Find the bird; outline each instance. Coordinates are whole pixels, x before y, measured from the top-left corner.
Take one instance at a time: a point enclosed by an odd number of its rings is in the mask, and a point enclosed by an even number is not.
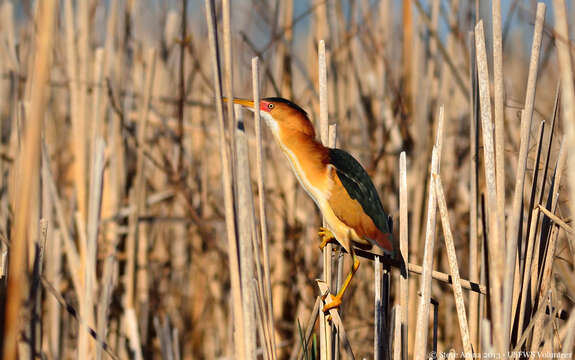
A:
[[[391,217],[386,214],[375,186],[364,168],[352,155],[342,149],[325,147],[317,138],[314,127],[306,111],[292,101],[279,97],[268,97],[260,100],[259,111],[262,118],[271,131],[276,142],[287,158],[293,172],[306,192],[314,201],[325,219],[325,226],[320,228],[318,233],[321,239],[320,248],[323,249],[327,243],[338,242],[353,259],[353,265],[341,288],[329,303],[325,304],[322,310],[326,312],[341,305],[343,296],[360,265],[360,261],[354,250],[354,245],[365,250],[377,246],[390,256],[394,255]],[[234,98],[232,102],[254,112],[254,100]]]

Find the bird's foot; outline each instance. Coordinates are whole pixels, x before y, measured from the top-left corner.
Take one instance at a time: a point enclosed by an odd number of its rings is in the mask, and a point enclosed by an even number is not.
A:
[[[319,247],[322,251],[323,249],[328,243],[336,241],[335,237],[332,232],[328,229],[324,227],[320,227],[318,234],[320,237],[322,241],[319,246]]]
[[[324,306],[322,310],[325,313],[330,312],[328,311],[335,308],[339,308],[342,302],[341,298],[342,297],[337,295],[333,297],[332,301],[325,305]]]

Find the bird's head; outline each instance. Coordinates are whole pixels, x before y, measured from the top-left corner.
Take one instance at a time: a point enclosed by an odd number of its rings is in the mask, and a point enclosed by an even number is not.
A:
[[[282,133],[287,133],[293,131],[302,133],[308,136],[315,137],[315,132],[313,126],[308,117],[306,112],[300,107],[294,103],[286,99],[279,97],[268,97],[260,100],[259,110],[262,117],[275,135],[278,136]],[[238,104],[251,111],[254,111],[254,100],[240,99],[235,98],[232,103]],[[227,101],[226,97],[223,101]]]

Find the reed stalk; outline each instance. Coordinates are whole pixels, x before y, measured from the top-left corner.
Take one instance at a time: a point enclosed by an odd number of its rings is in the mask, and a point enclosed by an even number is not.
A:
[[[511,309],[514,290],[514,282],[516,263],[519,223],[523,213],[522,205],[527,157],[533,113],[539,60],[546,6],[545,4],[540,2],[537,7],[535,26],[529,68],[525,101],[525,106],[522,113],[521,122],[521,143],[519,152],[515,186],[512,204],[512,216],[510,217],[508,237],[506,247],[506,259],[505,266],[504,287],[503,318],[504,340],[503,345],[506,350],[509,346],[509,341],[512,309]]]
[[[489,255],[490,299],[492,310],[492,324],[496,350],[502,355],[505,351],[505,334],[508,330],[501,322],[503,316],[501,300],[502,288],[501,289],[503,264],[501,260],[501,248],[499,232],[499,215],[497,211],[497,197],[493,132],[493,127],[491,117],[491,107],[487,59],[482,20],[475,26],[475,41],[478,71],[478,78],[483,139],[485,178],[487,190],[487,199],[489,231],[488,246]]]
[[[230,273],[232,287],[234,336],[234,353],[241,357],[245,357],[245,345],[243,341],[245,332],[244,327],[241,297],[241,293],[238,258],[234,203],[234,193],[232,185],[232,170],[230,167],[230,161],[229,148],[226,142],[226,137],[222,99],[222,90],[221,71],[218,44],[217,27],[213,0],[206,0],[205,4],[210,48],[210,54],[212,59],[213,79],[218,126],[220,159],[222,170],[222,185],[224,192],[224,201],[226,230]],[[231,112],[231,104],[227,109]],[[229,8],[226,13],[229,17]]]
[[[425,243],[423,261],[423,270],[420,282],[420,296],[418,306],[414,345],[414,358],[417,360],[423,360],[427,355],[427,340],[428,330],[429,308],[431,293],[431,284],[435,241],[436,219],[436,197],[433,183],[430,178],[429,186]],[[439,110],[436,137],[436,141],[433,149],[430,173],[431,175],[439,173],[441,156],[441,151],[443,140],[443,135],[444,111],[442,106]]]
[[[41,155],[40,142],[41,132],[46,105],[48,101],[48,83],[52,59],[51,49],[54,40],[55,20],[57,9],[57,3],[52,0],[41,2],[38,14],[38,31],[35,38],[34,81],[30,96],[30,114],[23,134],[21,150],[17,155],[19,160],[16,175],[23,182],[16,182],[16,189],[13,194],[14,212],[14,224],[11,237],[12,241],[10,252],[9,272],[4,319],[3,358],[10,360],[18,358],[17,345],[21,324],[19,319],[23,296],[27,285],[26,277],[27,269],[25,256],[26,252],[26,245],[29,241],[29,223],[36,223],[36,219],[30,219],[29,215],[38,204],[37,197],[39,192],[40,164]]]

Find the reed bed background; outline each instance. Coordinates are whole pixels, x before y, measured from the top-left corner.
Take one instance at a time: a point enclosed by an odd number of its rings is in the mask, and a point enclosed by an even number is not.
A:
[[[423,359],[435,354],[471,358],[473,354],[499,353],[519,358],[550,355],[572,358],[575,338],[575,233],[570,222],[575,196],[575,101],[571,55],[574,49],[575,7],[562,1],[355,1],[132,1],[1,1],[0,11],[0,305],[3,358],[87,359],[92,358],[241,359],[334,358]],[[338,287],[352,263],[335,245],[320,253],[318,234],[322,216],[300,186],[260,119],[222,102],[221,95],[251,98],[282,95],[307,109],[323,142],[350,151],[368,170],[395,225],[395,236],[402,262],[367,252],[340,311],[323,316],[321,295]]]

